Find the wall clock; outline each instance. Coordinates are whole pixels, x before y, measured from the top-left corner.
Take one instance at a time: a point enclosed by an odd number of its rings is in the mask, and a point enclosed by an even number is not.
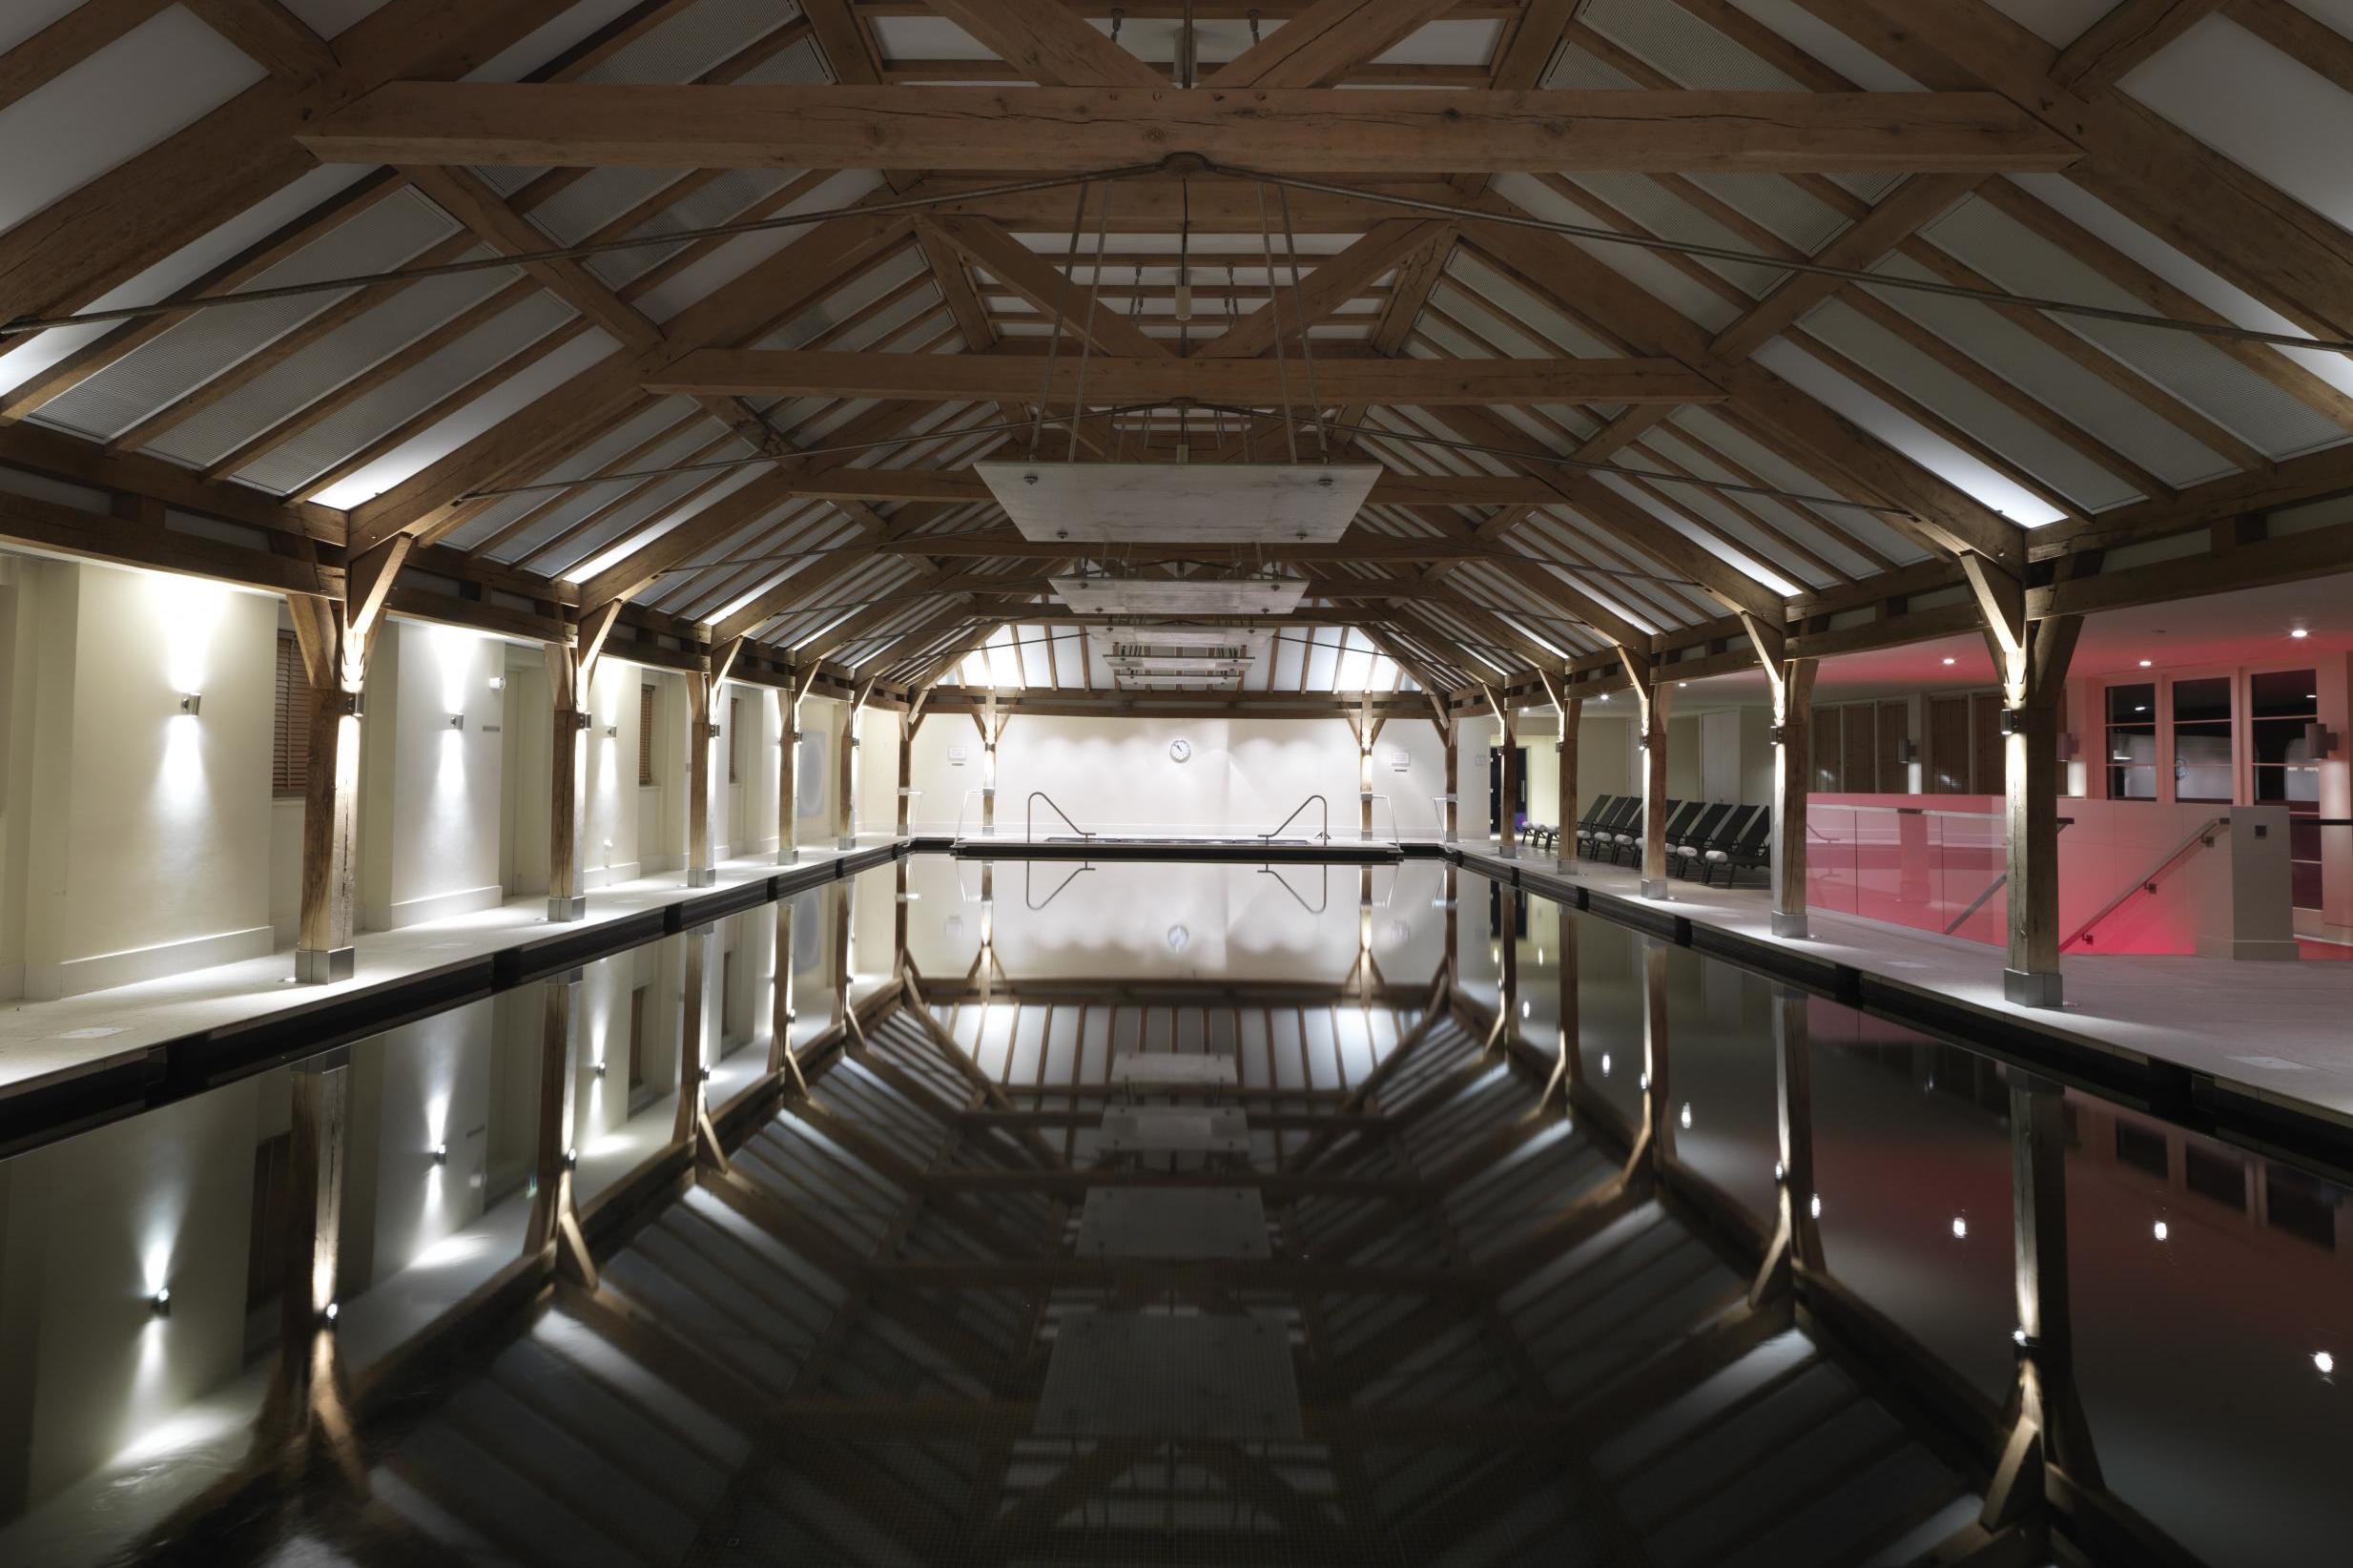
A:
[[[1185,763],[1191,754],[1191,747],[1188,740],[1179,736],[1170,742],[1168,750],[1170,757],[1177,763]]]

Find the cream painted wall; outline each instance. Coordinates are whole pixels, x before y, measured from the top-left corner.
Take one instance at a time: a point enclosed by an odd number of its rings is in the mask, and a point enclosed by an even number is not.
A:
[[[508,896],[546,893],[549,877],[552,762],[555,747],[553,729],[553,690],[544,654],[526,647],[509,645],[503,650],[506,695],[501,752],[500,868],[502,885]]]
[[[497,905],[504,897],[500,843],[506,694],[489,684],[506,667],[505,644],[473,631],[398,619],[383,629],[371,654],[361,734],[362,783],[360,809],[360,925],[362,930],[389,930]]]
[[[639,814],[637,773],[640,670],[608,658],[600,661],[590,686],[589,750],[582,815],[584,886],[590,890],[639,876]]]
[[[10,732],[32,747],[25,814],[40,830],[27,834],[23,851],[24,994],[38,997],[68,995],[267,953],[271,947],[269,736],[278,605],[273,599],[191,579],[73,562],[18,562],[19,616],[30,610],[39,633],[31,649],[31,712],[11,714]],[[177,712],[181,692],[203,694],[197,716]]]
[[[1266,833],[1311,794],[1326,795],[1333,836],[1352,836],[1358,829],[1358,750],[1347,721],[1017,715],[1007,723],[1000,745],[998,823],[1005,831],[1020,832],[1030,791],[1044,791],[1079,826],[1093,831],[1162,829]],[[981,784],[982,753],[978,732],[961,712],[940,712],[928,717],[916,737],[913,764],[919,827],[941,834],[953,829],[962,794]],[[1442,747],[1431,724],[1400,717],[1384,726],[1375,745],[1374,792],[1390,797],[1406,831],[1427,831],[1433,821],[1429,796],[1441,787]],[[1318,831],[1322,814],[1313,808],[1287,832]],[[1170,743],[1180,737],[1190,743],[1190,756],[1181,764],[1170,755]],[[1042,802],[1038,807],[1039,832],[1061,827]],[[966,831],[972,832],[980,815],[977,799],[965,809]],[[1376,830],[1389,831],[1389,809],[1376,806]],[[1407,770],[1393,771],[1391,758],[1402,752]],[[961,748],[962,765],[950,762],[949,752]]]

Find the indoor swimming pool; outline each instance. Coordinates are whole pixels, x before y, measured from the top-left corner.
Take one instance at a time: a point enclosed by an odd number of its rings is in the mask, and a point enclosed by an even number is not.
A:
[[[2353,1517],[2353,1205],[2324,1151],[2269,1145],[2046,1063],[2006,1060],[1489,878],[1435,853],[1374,864],[990,858],[904,852],[868,869],[510,981],[355,1040],[206,1081],[166,1074],[138,1113],[22,1139],[0,1175],[0,1562],[752,1564],[756,1563],[1904,1564],[1971,1546],[1984,1562],[2340,1563]],[[2051,1462],[2046,1516],[2002,1464],[2026,1389]]]

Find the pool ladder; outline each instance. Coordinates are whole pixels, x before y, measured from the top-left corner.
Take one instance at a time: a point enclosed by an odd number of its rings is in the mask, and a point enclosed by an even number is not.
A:
[[[1034,806],[1042,798],[1071,831],[1079,835],[1082,839],[1091,839],[1096,834],[1081,828],[1043,791],[1032,791],[1025,801],[1025,841],[1035,842],[1034,822]]]
[[[1329,832],[1330,811],[1328,798],[1319,793],[1307,797],[1273,830],[1257,836],[1269,843],[1285,830],[1311,804],[1320,805],[1322,809],[1322,831],[1317,835],[1318,840],[1329,844],[1331,836]]]

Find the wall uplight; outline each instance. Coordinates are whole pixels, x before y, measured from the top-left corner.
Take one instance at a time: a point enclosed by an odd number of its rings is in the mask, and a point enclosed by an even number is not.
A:
[[[609,724],[606,726],[605,732],[607,738],[618,738],[618,724]]]
[[[446,1165],[448,1160],[448,1147],[445,1142],[434,1144],[431,1153],[434,1165],[438,1166]]]
[[[495,691],[503,691],[506,686],[506,677],[502,674],[492,674],[488,679],[488,688]]]
[[[2309,632],[2307,628],[2301,626],[2292,627],[2288,634],[2292,639],[2301,640],[2308,638]]]
[[[592,1071],[594,1076],[600,1080],[607,1076],[609,1064],[606,1061],[600,1060],[592,1063]]]
[[[464,723],[464,716],[463,712],[452,712],[447,715],[448,727],[453,730],[463,730]]]
[[[340,1318],[340,1303],[331,1301],[321,1310],[320,1318],[322,1326],[331,1329]]]
[[[1942,658],[1942,664],[1947,667],[1954,666],[1957,662],[1956,658],[1950,656]]]
[[[192,691],[180,693],[178,708],[181,713],[191,716],[196,716],[200,713],[201,693]]]
[[[152,1315],[158,1318],[169,1317],[171,1310],[171,1292],[168,1286],[158,1289],[150,1299]]]

